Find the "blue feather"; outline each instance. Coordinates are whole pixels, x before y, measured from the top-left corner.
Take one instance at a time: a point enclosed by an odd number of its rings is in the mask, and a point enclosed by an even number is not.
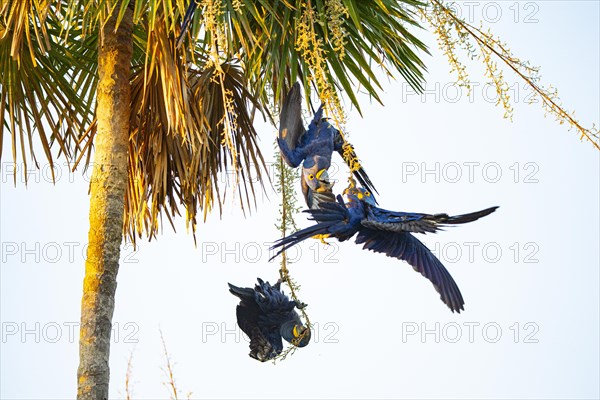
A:
[[[304,210],[310,215],[309,219],[317,222],[316,224],[276,241],[270,249],[280,249],[272,259],[287,247],[293,246],[315,235],[328,235],[341,241],[346,241],[358,233],[355,240],[356,244],[363,244],[363,248],[405,261],[425,277],[430,280],[440,295],[441,300],[454,312],[464,311],[464,300],[455,281],[443,265],[423,243],[413,236],[410,232],[424,233],[438,231],[443,225],[469,223],[492,213],[499,207],[493,207],[472,213],[455,216],[444,214],[429,214],[388,211],[374,206],[370,192],[363,188],[355,188],[347,194],[348,202],[344,203],[342,197],[337,195],[337,202],[321,203],[320,209]]]

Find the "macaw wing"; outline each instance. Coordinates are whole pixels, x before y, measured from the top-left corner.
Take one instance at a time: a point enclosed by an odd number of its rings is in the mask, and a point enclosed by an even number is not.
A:
[[[314,209],[319,208],[321,203],[330,202],[335,202],[336,200],[335,196],[330,188],[326,190],[320,192],[316,192],[311,189],[306,182],[305,179],[301,179],[301,186],[305,201],[307,205],[310,209]]]
[[[396,212],[383,209],[376,207],[370,207],[367,216],[361,223],[365,227],[370,229],[383,231],[396,232],[431,233],[433,233],[440,229],[438,222],[432,215],[416,213],[402,212]]]
[[[296,82],[289,91],[283,103],[280,114],[279,139],[284,140],[291,150],[295,149],[305,132],[302,119],[302,108],[301,106],[302,100],[300,84]],[[288,160],[287,156],[282,152],[284,160],[292,167],[296,166]]]
[[[376,207],[370,207],[366,218],[361,222],[363,226],[375,230],[394,232],[434,233],[447,225],[461,224],[474,221],[480,218],[488,215],[495,211],[498,207],[493,207],[472,213],[455,216],[450,216],[447,214],[428,214],[390,211]]]
[[[270,250],[280,249],[270,258],[269,262],[286,249],[297,244],[316,235],[333,235],[341,241],[345,240],[353,235],[357,232],[356,227],[348,225],[349,214],[348,210],[344,203],[342,198],[338,194],[336,202],[325,202],[319,204],[320,208],[307,210],[303,211],[310,214],[310,219],[318,222],[316,224],[293,233],[276,241],[270,248]],[[342,233],[346,236],[337,236]]]
[[[255,287],[255,300],[262,312],[264,319],[272,324],[276,324],[279,322],[272,319],[272,316],[282,314],[287,314],[295,308],[295,302],[290,301],[289,297],[280,290],[281,281],[279,281],[273,286],[259,278],[258,279],[258,283]]]
[[[397,258],[405,261],[412,266],[415,271],[419,272],[425,277],[431,281],[436,290],[440,295],[441,300],[453,311],[459,312],[464,309],[464,301],[460,291],[456,283],[448,271],[426,246],[416,238],[407,232],[392,232],[363,228],[359,232],[356,238],[356,244],[364,244],[363,249],[386,254],[389,257]]]
[[[250,351],[249,356],[262,362],[272,359],[278,354],[274,346],[263,333],[259,321],[264,318],[264,314],[255,300],[255,291],[250,288],[242,288],[229,284],[230,292],[240,298],[240,302],[236,308],[236,314],[238,326],[250,338]]]
[[[335,202],[335,196],[333,192],[329,190],[318,192],[312,191],[309,187],[309,204],[308,204],[311,209],[317,209],[322,208],[321,204]]]

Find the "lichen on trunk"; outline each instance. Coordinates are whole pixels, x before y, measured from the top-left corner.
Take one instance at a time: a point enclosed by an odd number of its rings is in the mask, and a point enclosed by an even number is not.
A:
[[[107,399],[109,384],[109,358],[111,331],[115,300],[116,280],[119,264],[120,247],[123,237],[124,198],[127,182],[130,94],[130,68],[132,53],[132,12],[129,7],[115,32],[118,6],[103,27],[99,40],[98,67],[99,80],[97,90],[97,132],[94,139],[95,151],[92,179],[90,185],[90,225],[81,310],[80,345],[80,362],[78,372],[78,399]]]

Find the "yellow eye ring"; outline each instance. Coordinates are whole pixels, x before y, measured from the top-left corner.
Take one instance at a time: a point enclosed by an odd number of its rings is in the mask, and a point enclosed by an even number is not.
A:
[[[309,180],[313,180],[314,179],[314,175],[313,174],[309,174],[308,177]]]
[[[364,193],[366,196],[370,196],[371,195],[369,191],[365,191]]]

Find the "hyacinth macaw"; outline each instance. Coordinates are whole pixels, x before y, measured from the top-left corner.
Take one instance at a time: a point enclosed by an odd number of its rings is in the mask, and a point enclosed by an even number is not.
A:
[[[430,280],[440,295],[442,301],[453,311],[459,312],[464,309],[464,302],[458,286],[444,266],[422,242],[412,235],[412,233],[434,233],[445,226],[471,222],[488,215],[495,211],[498,207],[493,207],[467,214],[452,216],[445,214],[427,214],[390,211],[377,207],[371,193],[364,188],[352,188],[347,193],[348,202],[345,204],[341,196],[337,195],[337,202],[321,202],[320,209],[305,210],[317,224],[294,233],[275,242],[271,249],[281,248],[277,255],[287,248],[315,235],[328,235],[342,241],[347,240],[358,234],[355,240],[356,244],[364,244],[363,248],[406,261],[417,271]]]
[[[278,142],[283,158],[290,167],[295,168],[302,164],[301,184],[306,203],[309,208],[318,208],[319,203],[327,201],[336,201],[332,190],[333,183],[329,179],[328,170],[330,166],[333,150],[343,156],[343,138],[340,132],[331,125],[323,116],[323,108],[322,104],[315,114],[307,130],[303,127],[301,104],[302,100],[300,84],[296,82],[289,91],[283,103],[280,115],[280,122]],[[362,186],[373,192],[375,190],[371,181],[364,170],[361,168],[353,173]],[[352,157],[356,158],[356,154],[352,153]]]
[[[239,298],[240,302],[236,309],[237,321],[240,328],[250,339],[250,351],[249,356],[263,362],[274,358],[282,352],[283,348],[282,338],[300,347],[304,347],[309,343],[311,336],[310,330],[303,325],[295,308],[301,309],[306,306],[290,300],[280,289],[281,283],[280,279],[274,286],[258,278],[258,284],[253,288],[239,288],[229,283],[229,289],[231,293]]]

